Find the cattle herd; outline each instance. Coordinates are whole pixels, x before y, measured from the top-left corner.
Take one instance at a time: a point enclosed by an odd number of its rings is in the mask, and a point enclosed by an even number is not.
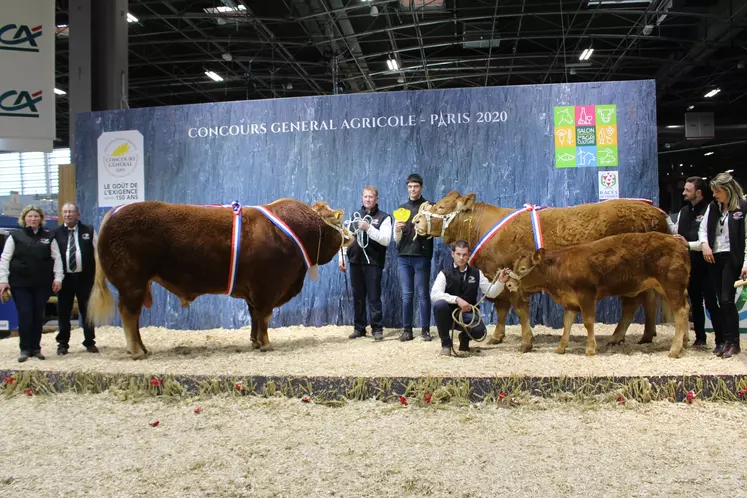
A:
[[[272,311],[299,294],[311,265],[327,264],[341,248],[351,245],[354,237],[343,225],[343,213],[320,201],[310,206],[293,199],[280,199],[263,207],[267,215],[256,209],[245,209],[236,216],[234,210],[149,201],[128,205],[106,213],[98,236],[96,280],[89,304],[88,319],[93,323],[106,323],[114,312],[114,298],[107,285],[107,280],[119,293],[118,309],[121,315],[129,353],[137,360],[148,355],[138,330],[141,308],[152,306],[151,282],[156,282],[178,297],[185,307],[201,294],[226,294],[246,301],[252,320],[251,343],[263,352],[271,349],[267,328]],[[669,235],[666,213],[646,201],[621,199],[562,208],[545,208],[537,211],[542,243],[539,249],[530,211],[520,213],[499,229],[471,262],[490,278],[505,267],[513,270],[506,291],[493,300],[499,320],[489,343],[498,344],[504,340],[507,314],[512,305],[521,323],[521,352],[531,352],[533,339],[529,319],[529,295],[543,290],[565,309],[563,335],[556,352],[565,352],[571,325],[580,311],[588,334],[586,355],[595,355],[594,318],[597,300],[615,295],[622,298],[622,315],[612,337],[612,343],[621,343],[639,305],[645,309],[645,329],[639,344],[653,341],[659,295],[674,314],[675,332],[669,355],[677,358],[688,341],[688,306],[686,294],[690,265],[687,249]],[[413,223],[418,237],[442,237],[446,245],[463,238],[472,247],[497,223],[516,210],[476,202],[476,195],[453,191],[434,204],[423,204]],[[238,238],[226,236],[239,230]],[[195,226],[199,233],[183,229]]]

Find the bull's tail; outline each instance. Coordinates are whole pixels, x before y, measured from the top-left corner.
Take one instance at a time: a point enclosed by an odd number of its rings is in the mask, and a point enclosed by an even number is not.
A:
[[[89,299],[86,317],[86,321],[91,325],[99,325],[108,323],[114,313],[115,307],[114,298],[107,284],[106,277],[103,269],[100,264],[99,251],[99,245],[94,253],[95,253],[96,268],[94,285]],[[104,226],[112,211],[109,211],[103,218],[99,231],[99,239],[104,229]]]

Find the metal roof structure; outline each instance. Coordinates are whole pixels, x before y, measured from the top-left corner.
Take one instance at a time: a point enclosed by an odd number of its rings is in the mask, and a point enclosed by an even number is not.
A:
[[[129,107],[138,107],[365,92],[436,89],[456,87],[656,79],[660,164],[680,162],[677,151],[717,145],[718,154],[707,156],[698,149],[704,167],[716,157],[740,162],[747,149],[741,142],[747,129],[743,116],[747,113],[747,1],[741,0],[266,0],[129,0]],[[64,90],[67,84],[67,0],[57,0],[57,86]],[[687,111],[715,113],[715,138],[711,140],[685,140],[684,119]],[[68,119],[67,101],[62,97],[58,101],[58,136],[65,145]]]

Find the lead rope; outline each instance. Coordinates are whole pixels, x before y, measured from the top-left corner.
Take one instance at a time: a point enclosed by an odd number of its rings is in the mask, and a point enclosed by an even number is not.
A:
[[[345,221],[343,224],[349,231],[351,226],[355,225],[355,230],[353,231],[359,246],[363,252],[368,264],[370,264],[370,259],[365,250],[369,243],[369,238],[366,232],[359,229],[358,226],[359,222],[365,221],[371,225],[373,218],[369,215],[361,217],[359,212],[355,212],[350,220]]]
[[[487,338],[487,330],[483,338],[477,339],[468,331],[478,326],[483,320],[480,312],[479,307],[486,297],[484,293],[480,300],[474,305],[470,305],[473,316],[469,323],[465,323],[463,320],[464,313],[460,307],[458,307],[452,311],[452,327],[450,332],[451,344],[451,349],[455,356],[462,356],[458,351],[454,349],[454,333],[457,325],[461,326],[469,338],[477,343],[485,341]],[[491,283],[491,287],[498,281],[501,272],[499,269]]]

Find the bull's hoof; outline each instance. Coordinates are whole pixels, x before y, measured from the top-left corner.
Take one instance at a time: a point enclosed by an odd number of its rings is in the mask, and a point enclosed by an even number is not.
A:
[[[564,347],[558,346],[555,351],[556,354],[565,354],[566,350],[566,348]]]
[[[147,358],[147,354],[143,352],[137,352],[139,353],[132,354],[132,360],[143,360]]]
[[[653,337],[651,337],[643,336],[638,342],[637,344],[645,344],[652,343],[653,341]]]
[[[259,342],[257,341],[252,341],[252,348],[255,349],[260,349],[261,346]]]
[[[487,344],[490,345],[501,344],[506,336],[502,336],[494,337],[496,336],[492,336],[487,340]]]
[[[624,338],[620,339],[614,338],[614,337],[610,339],[608,343],[609,346],[615,346],[623,344],[625,341],[625,339]]]
[[[260,351],[263,352],[273,351],[275,349],[269,344],[265,345],[259,347]]]
[[[520,352],[522,353],[526,353],[531,352],[533,347],[532,344],[521,344],[520,348]]]
[[[671,358],[680,358],[681,354],[681,352],[679,351],[673,351],[671,349],[668,356]]]
[[[595,349],[593,350],[587,349],[585,352],[586,356],[594,356],[596,355],[596,351]]]

